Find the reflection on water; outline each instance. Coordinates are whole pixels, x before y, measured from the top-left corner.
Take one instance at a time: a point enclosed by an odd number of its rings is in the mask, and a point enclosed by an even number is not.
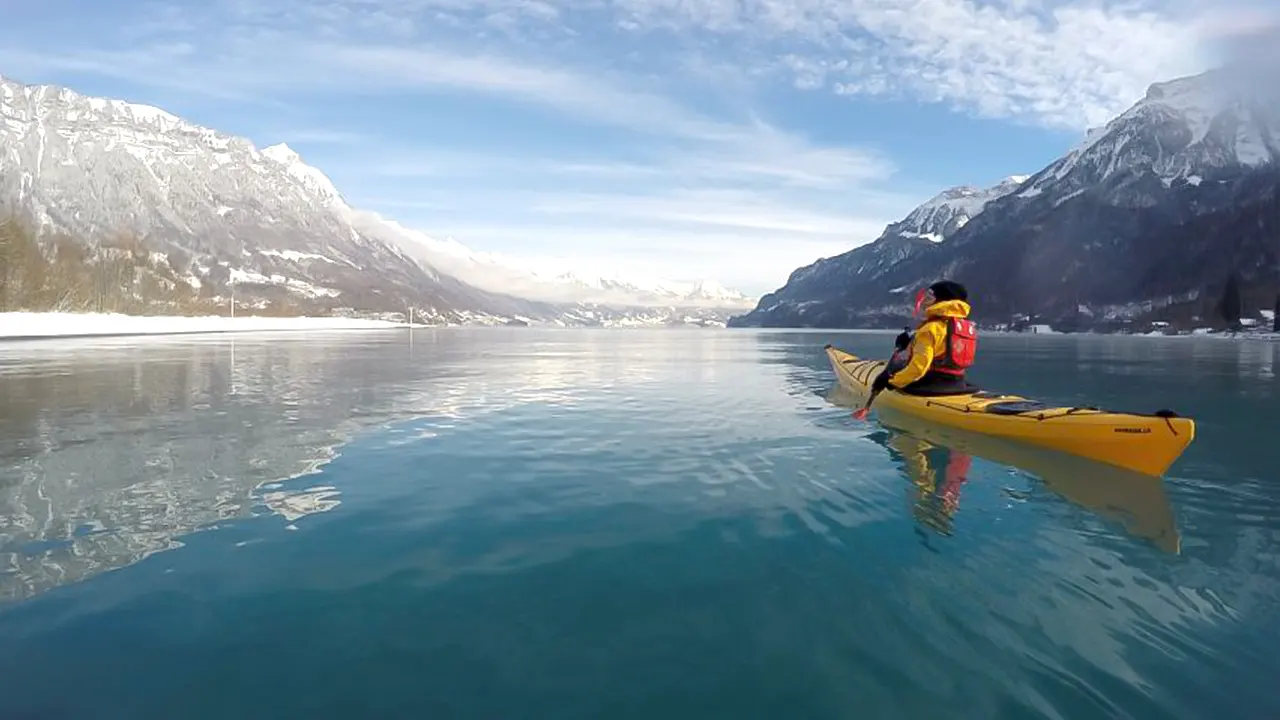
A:
[[[3,345],[0,403],[6,410],[0,421],[0,457],[6,482],[0,492],[0,561],[10,567],[0,578],[0,598],[21,598],[180,546],[181,535],[249,514],[256,503],[276,509],[292,506],[287,492],[255,496],[255,489],[264,483],[318,472],[352,427],[346,418],[370,390],[327,386],[328,376],[360,374],[359,360],[320,345],[264,344],[257,353],[244,353],[232,364],[232,343],[211,341],[89,347]]]
[[[312,477],[336,456],[341,446],[364,429],[428,417],[433,425],[418,431],[429,434],[520,404],[569,407],[591,397],[634,412],[642,410],[636,392],[677,383],[699,385],[712,397],[719,386],[740,382],[739,364],[753,361],[739,353],[732,337],[677,331],[610,333],[421,330],[415,332],[260,335],[60,341],[0,344],[0,518],[0,601],[20,599],[182,546],[185,535],[265,511],[291,523],[310,514],[332,510],[342,502],[342,491]],[[708,404],[692,436],[682,427],[669,438],[696,439],[724,462],[713,477],[698,478],[714,487],[741,476],[764,488],[768,469],[754,470],[733,457],[739,434],[755,440],[771,434],[766,412],[751,411],[757,422],[748,426]],[[584,444],[553,432],[545,443],[528,445],[529,469],[556,457],[556,443]],[[672,458],[672,468],[644,468],[632,482],[670,484],[684,459]],[[667,455],[654,447],[636,460],[643,466]],[[760,398],[760,390],[740,389],[741,399]]]
[[[959,508],[961,488],[968,476],[972,458],[967,453],[957,452],[945,447],[934,446],[921,439],[906,433],[889,434],[886,443],[903,462],[912,484],[911,513],[921,525],[945,535],[952,534],[952,519]]]
[[[491,352],[438,331],[415,332],[411,348],[401,333],[322,336],[321,342],[294,335],[0,344],[0,495],[0,600],[22,598],[181,546],[181,536],[265,509],[291,522],[309,514],[331,510],[342,501],[336,488],[281,483],[315,474],[333,458],[338,447],[362,428],[419,416],[462,417],[523,402],[563,403],[609,380],[589,364],[575,362],[553,343],[535,343],[505,355],[505,372],[479,372],[465,365],[471,358],[488,361]]]
[[[1032,474],[1048,490],[1125,528],[1128,532],[1149,541],[1168,553],[1179,553],[1180,542],[1173,511],[1163,480],[1082,458],[933,423],[886,406],[877,411],[877,419],[891,430],[870,436],[886,445],[898,458],[917,492],[913,510],[920,522],[944,534],[950,534],[951,521],[959,507],[959,497],[975,455]],[[855,395],[839,385],[833,385],[827,397],[833,404],[853,410],[862,405]],[[1007,490],[1009,496],[1027,501],[1031,496]]]

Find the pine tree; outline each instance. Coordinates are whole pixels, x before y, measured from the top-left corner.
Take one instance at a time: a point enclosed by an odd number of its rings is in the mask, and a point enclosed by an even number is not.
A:
[[[1228,324],[1233,331],[1241,330],[1240,320],[1243,312],[1238,274],[1233,271],[1229,276],[1224,287],[1222,297],[1218,308],[1219,314]]]

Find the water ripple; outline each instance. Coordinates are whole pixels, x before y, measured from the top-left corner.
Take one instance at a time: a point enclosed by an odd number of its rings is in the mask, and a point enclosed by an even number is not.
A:
[[[1280,602],[1280,455],[1265,440],[1276,392],[1272,354],[1230,345],[1085,338],[990,338],[981,369],[1007,390],[1050,400],[1100,398],[1128,407],[1150,407],[1176,396],[1205,430],[1165,482],[911,426],[858,423],[832,385],[821,346],[831,340],[862,354],[882,352],[890,334],[457,331],[324,338],[190,339],[138,344],[105,342],[94,350],[0,349],[0,628],[0,670],[12,708],[101,714],[115,708],[192,717],[269,712],[352,716],[379,712],[466,717],[665,715],[710,706],[726,716],[821,717],[1272,717],[1280,708],[1269,683],[1280,671],[1275,608]]]

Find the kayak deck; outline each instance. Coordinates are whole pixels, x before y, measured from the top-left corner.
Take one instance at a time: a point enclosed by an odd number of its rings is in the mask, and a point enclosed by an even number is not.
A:
[[[1027,443],[1095,460],[1149,475],[1162,476],[1194,440],[1195,421],[1164,411],[1150,415],[1109,411],[1098,408],[1055,407],[1025,397],[980,391],[958,395],[918,396],[887,390],[876,399],[876,406],[882,405],[941,424]],[[873,380],[887,364],[881,360],[866,360],[831,346],[826,346],[828,357],[840,383],[856,393],[869,397]]]

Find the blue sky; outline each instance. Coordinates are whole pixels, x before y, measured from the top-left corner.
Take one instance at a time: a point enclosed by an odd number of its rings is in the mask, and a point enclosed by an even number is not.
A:
[[[1064,152],[1085,132],[1139,100],[1148,84],[1210,67],[1214,38],[1264,17],[1266,8],[1175,0],[986,0],[192,0],[162,3],[142,0],[0,0],[7,32],[0,54],[0,74],[28,83],[60,83],[82,92],[157,105],[191,121],[250,138],[261,147],[283,141],[329,175],[352,204],[474,248],[522,258],[568,258],[585,268],[681,278],[713,277],[752,294],[773,290],[798,266],[873,240],[887,224],[946,186],[993,184],[1008,175],[1033,173]]]

